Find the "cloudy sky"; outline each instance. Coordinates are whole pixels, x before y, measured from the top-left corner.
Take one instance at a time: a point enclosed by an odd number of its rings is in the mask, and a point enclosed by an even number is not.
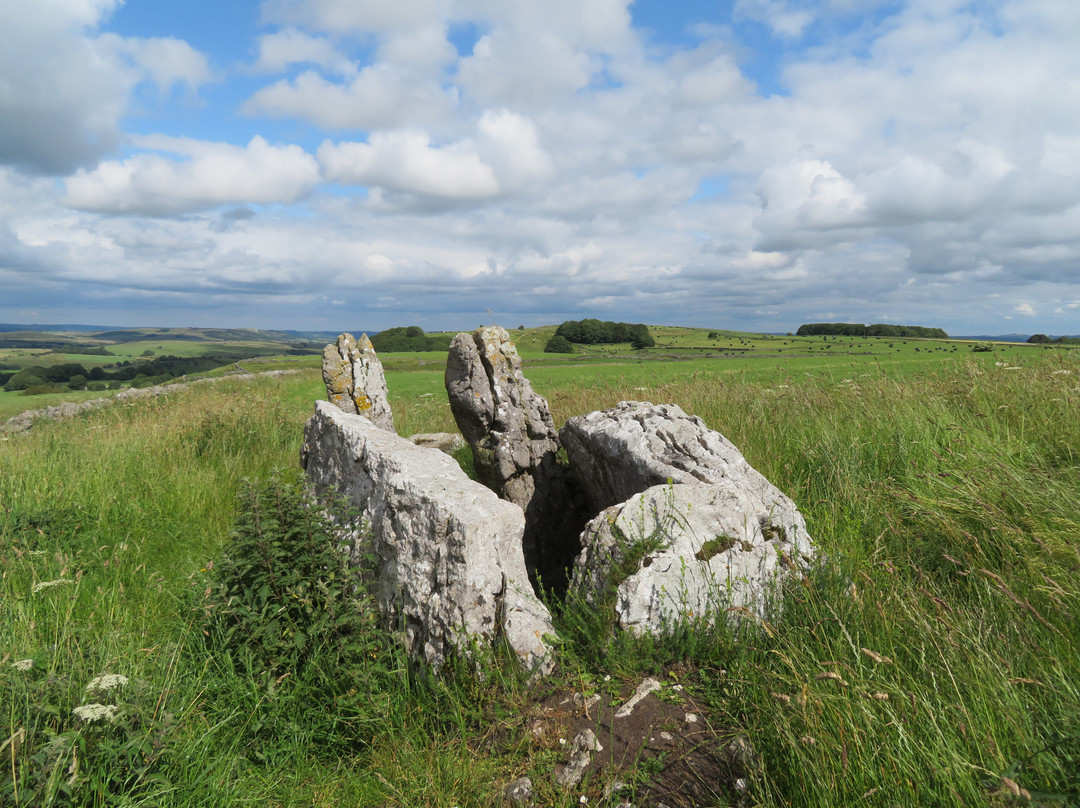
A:
[[[951,333],[1080,333],[1080,7],[1076,0],[634,0],[0,0],[0,322],[319,329],[544,324],[582,317],[781,332],[810,321],[893,322],[943,327]]]

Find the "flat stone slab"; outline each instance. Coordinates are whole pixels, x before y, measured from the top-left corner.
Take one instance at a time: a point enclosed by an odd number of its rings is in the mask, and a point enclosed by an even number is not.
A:
[[[302,465],[320,493],[334,487],[369,522],[370,550],[374,555],[377,600],[388,628],[402,630],[408,652],[438,670],[453,653],[469,657],[475,646],[490,648],[502,638],[509,644],[525,669],[533,674],[549,674],[554,658],[543,637],[555,634],[547,608],[532,594],[522,552],[524,517],[521,508],[496,496],[491,490],[469,479],[454,460],[437,449],[424,448],[321,400],[305,429]]]

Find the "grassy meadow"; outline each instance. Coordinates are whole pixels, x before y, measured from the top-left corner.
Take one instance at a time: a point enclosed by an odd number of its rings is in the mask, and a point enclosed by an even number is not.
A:
[[[206,617],[215,577],[251,486],[296,479],[303,424],[323,390],[314,361],[300,356],[264,364],[303,370],[277,378],[236,377],[35,426],[29,433],[0,437],[0,805],[500,806],[504,784],[525,773],[533,777],[539,806],[606,805],[602,777],[562,791],[550,779],[562,749],[528,732],[537,700],[554,688],[631,690],[647,674],[686,688],[726,734],[747,736],[756,752],[745,797],[719,789],[714,805],[796,806],[1079,805],[1080,785],[1080,352],[1011,345],[976,354],[968,344],[939,341],[767,337],[682,329],[652,329],[658,346],[643,353],[603,347],[567,356],[544,354],[542,328],[517,335],[528,375],[558,421],[629,398],[675,403],[729,437],[755,467],[797,502],[820,549],[820,563],[764,621],[736,618],[736,624],[682,626],[656,641],[582,635],[569,611],[560,618],[568,633],[556,679],[530,689],[508,665],[495,663],[483,680],[463,672],[439,682],[408,666],[385,636],[362,636],[354,686],[290,670],[270,679],[215,642]],[[383,356],[399,433],[454,430],[442,384],[442,356]],[[650,773],[630,782],[630,802]],[[90,718],[95,703],[109,716]]]

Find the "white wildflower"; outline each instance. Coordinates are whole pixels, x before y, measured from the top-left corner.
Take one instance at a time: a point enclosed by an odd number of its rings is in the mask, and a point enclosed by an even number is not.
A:
[[[11,663],[11,667],[18,671],[23,672],[29,671],[34,667],[34,663],[33,659],[24,659]]]
[[[603,681],[606,682],[610,682],[611,678],[611,676],[610,675],[606,675],[603,677]]]
[[[86,693],[104,692],[127,685],[129,680],[126,676],[118,674],[105,674],[94,679],[86,686]]]
[[[75,583],[72,579],[62,578],[57,580],[39,582],[33,586],[31,592],[34,594],[44,590],[63,585]]]
[[[103,719],[108,720],[112,720],[118,711],[118,707],[114,705],[105,705],[98,703],[90,703],[92,704],[83,705],[76,707],[72,710],[73,715],[89,723],[92,723]]]
[[[670,687],[674,691],[680,692],[684,689],[682,685],[678,684],[675,684]]]
[[[565,745],[567,742],[565,738],[560,737],[558,740],[560,745]]]

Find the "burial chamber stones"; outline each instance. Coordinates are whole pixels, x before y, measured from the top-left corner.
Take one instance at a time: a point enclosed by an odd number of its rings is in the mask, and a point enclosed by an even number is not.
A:
[[[571,418],[558,433],[545,400],[532,390],[508,334],[502,328],[485,328],[455,337],[447,360],[446,387],[455,420],[472,449],[479,483],[469,479],[447,453],[419,446],[343,408],[321,401],[305,429],[303,464],[317,490],[335,488],[363,513],[375,562],[374,581],[386,625],[402,628],[410,654],[439,668],[451,654],[469,655],[475,648],[504,639],[528,671],[544,675],[553,668],[551,615],[533,592],[538,572],[545,585],[561,574],[567,597],[608,612],[623,631],[659,633],[679,619],[714,619],[733,610],[763,615],[780,579],[803,571],[814,556],[814,547],[796,505],[751,466],[729,440],[677,406],[625,401],[610,409]],[[350,356],[351,347],[339,337],[335,355]],[[336,391],[327,377],[328,399]]]
[[[302,463],[308,478],[322,493],[332,488],[360,511],[364,528],[355,532],[353,554],[367,550],[374,556],[373,582],[379,607],[388,628],[401,629],[409,653],[439,670],[451,654],[469,656],[475,645],[490,646],[501,638],[511,647],[526,671],[547,674],[554,663],[544,635],[554,635],[549,613],[530,588],[521,547],[525,516],[519,507],[498,498],[492,491],[468,478],[454,459],[436,448],[425,448],[321,400],[305,428]]]

